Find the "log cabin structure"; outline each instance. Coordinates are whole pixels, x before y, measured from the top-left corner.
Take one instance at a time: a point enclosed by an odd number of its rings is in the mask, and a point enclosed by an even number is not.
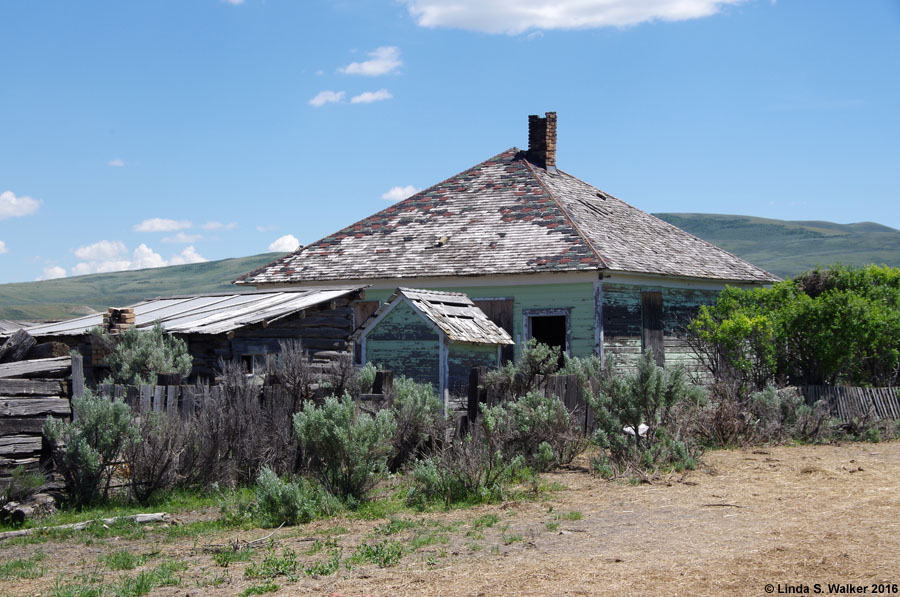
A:
[[[265,355],[280,352],[280,342],[287,340],[299,340],[313,359],[327,360],[350,351],[348,339],[353,330],[353,303],[365,299],[364,285],[339,285],[326,288],[309,287],[279,290],[166,297],[147,300],[124,308],[55,323],[37,325],[26,329],[30,335],[43,341],[62,342],[79,351],[85,358],[86,375],[89,382],[101,381],[92,369],[102,366],[104,353],[92,339],[91,330],[98,327],[113,333],[120,333],[130,327],[148,329],[158,322],[168,333],[184,340],[193,359],[192,380],[210,380],[214,378],[219,360],[242,361],[251,373],[265,366]]]
[[[369,286],[366,299],[353,303],[357,326],[402,286],[465,293],[488,317],[509,334],[519,348],[529,337],[557,347],[572,356],[616,354],[620,362],[632,362],[641,352],[652,348],[659,363],[693,365],[693,355],[682,338],[685,325],[701,305],[711,303],[726,285],[749,287],[771,284],[780,278],[641,210],[559,169],[556,162],[557,115],[550,111],[543,117],[529,116],[527,151],[514,147],[254,271],[235,282],[264,290],[356,284]]]

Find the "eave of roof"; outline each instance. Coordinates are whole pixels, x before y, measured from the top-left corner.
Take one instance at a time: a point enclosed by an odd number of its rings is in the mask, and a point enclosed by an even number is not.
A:
[[[351,337],[354,341],[369,333],[398,302],[405,302],[442,333],[452,342],[494,345],[510,345],[515,343],[507,332],[492,322],[483,311],[476,306],[467,295],[463,293],[403,288],[398,288],[386,302],[355,330]]]
[[[272,322],[316,305],[334,300],[363,290],[366,286],[355,285],[324,288],[305,288],[249,292],[245,293],[222,293],[158,298],[140,302],[131,306],[135,314],[135,327],[139,329],[149,328],[159,322],[168,333],[193,334],[215,334],[226,333],[245,326],[265,322]],[[34,326],[26,329],[33,337],[81,335],[102,324],[103,314],[99,313],[62,322]]]
[[[777,277],[561,171],[550,172],[525,160],[522,152],[513,147],[457,175],[242,277],[236,284],[288,284],[338,280],[418,278],[599,270],[762,284],[778,281]]]

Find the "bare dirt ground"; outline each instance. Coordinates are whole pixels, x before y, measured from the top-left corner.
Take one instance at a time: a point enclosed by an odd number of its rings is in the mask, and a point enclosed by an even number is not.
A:
[[[782,593],[810,590],[819,582],[823,594],[829,594],[827,583],[860,584],[872,595],[874,583],[900,583],[900,442],[827,446],[772,447],[707,453],[698,470],[651,485],[604,481],[576,468],[546,475],[546,480],[566,487],[533,500],[429,514],[404,513],[391,533],[386,520],[332,519],[274,533],[276,554],[287,547],[296,551],[300,569],[298,580],[276,577],[277,595],[485,595],[765,595],[767,583]],[[81,572],[102,570],[97,559],[114,549],[150,554],[146,567],[168,558],[185,562],[180,586],[155,588],[152,596],[236,595],[262,581],[246,578],[247,562],[232,562],[226,569],[216,564],[202,545],[260,538],[271,531],[258,530],[224,530],[167,541],[151,532],[140,541],[110,538],[88,545],[79,540],[0,546],[0,562],[43,552],[40,578],[0,581],[1,595],[49,595]],[[395,566],[383,568],[363,562],[324,577],[306,576],[301,570],[311,562],[327,560],[327,548],[312,554],[315,539],[339,546],[346,561],[363,541],[371,545],[384,541],[403,544],[404,555]],[[114,584],[140,568],[127,572],[103,571],[108,594],[115,594]],[[266,548],[259,548],[253,561],[262,561]],[[192,516],[215,518],[215,511]]]

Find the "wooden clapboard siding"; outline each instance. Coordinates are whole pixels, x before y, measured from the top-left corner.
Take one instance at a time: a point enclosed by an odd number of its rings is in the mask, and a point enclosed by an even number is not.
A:
[[[440,388],[440,340],[437,332],[417,313],[404,302],[399,302],[366,337],[366,360],[375,364],[394,371],[422,383],[431,383],[435,389]]]
[[[497,346],[485,345],[450,343],[449,348],[448,362],[449,366],[448,377],[448,387],[451,395],[458,396],[466,396],[471,369],[475,367],[488,367],[493,368],[497,366]]]
[[[571,330],[570,347],[572,356],[590,356],[594,350],[594,306],[592,282],[575,282],[567,283],[467,286],[464,279],[460,279],[460,284],[451,286],[444,285],[432,287],[426,283],[418,284],[417,288],[445,291],[462,292],[469,296],[473,302],[480,306],[483,299],[496,298],[512,298],[512,330],[507,329],[502,323],[494,321],[501,327],[509,332],[516,344],[516,355],[525,339],[523,311],[529,309],[554,308],[570,308],[570,326]],[[386,301],[396,289],[367,289],[365,298]]]

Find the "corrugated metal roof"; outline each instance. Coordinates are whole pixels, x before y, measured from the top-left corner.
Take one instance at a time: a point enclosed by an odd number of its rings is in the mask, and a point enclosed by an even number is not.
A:
[[[339,298],[362,290],[365,286],[338,287],[223,294],[185,296],[151,299],[131,306],[135,314],[135,327],[148,328],[159,322],[167,332],[174,333],[217,334],[227,332],[244,326],[266,321],[271,322],[313,306]],[[26,329],[34,337],[50,336],[81,335],[102,324],[102,313],[51,324],[41,324]]]
[[[476,306],[466,294],[455,292],[444,292],[404,288],[398,288],[396,292],[365,322],[350,337],[355,340],[377,324],[383,314],[390,309],[399,300],[405,299],[426,318],[436,325],[451,341],[483,344],[502,345],[515,344],[508,333],[491,321],[483,311]]]

